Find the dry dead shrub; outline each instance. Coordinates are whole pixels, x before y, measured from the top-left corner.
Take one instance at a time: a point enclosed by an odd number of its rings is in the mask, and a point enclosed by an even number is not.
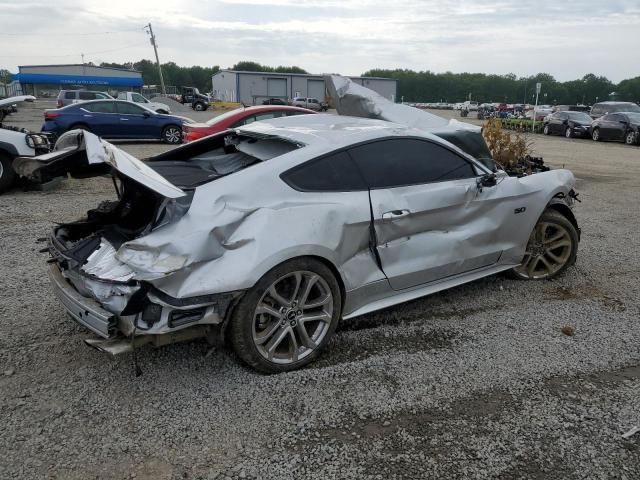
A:
[[[495,161],[506,169],[514,169],[520,167],[531,153],[531,143],[529,143],[521,132],[516,132],[512,133],[503,129],[500,119],[490,119],[483,125],[482,132],[488,147]]]

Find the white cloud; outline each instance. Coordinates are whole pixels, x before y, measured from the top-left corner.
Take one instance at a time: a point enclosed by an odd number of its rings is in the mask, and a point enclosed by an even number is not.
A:
[[[136,2],[117,0],[101,3],[76,0],[59,0],[54,4],[40,0],[20,4],[0,1],[3,13],[0,19],[0,66],[14,71],[17,64],[78,62],[82,51],[92,61],[122,61],[152,58],[153,52],[142,26],[151,20],[158,38],[161,60],[186,65],[196,64],[230,66],[240,60],[253,60],[268,65],[295,64],[314,72],[332,71],[355,75],[374,67],[443,71],[477,71],[523,75],[544,71],[564,80],[578,77],[591,71],[608,76],[615,81],[638,74],[623,45],[637,45],[640,17],[636,0],[599,1],[583,0],[577,11],[573,2],[500,0],[306,0],[221,0],[214,2],[141,0]]]

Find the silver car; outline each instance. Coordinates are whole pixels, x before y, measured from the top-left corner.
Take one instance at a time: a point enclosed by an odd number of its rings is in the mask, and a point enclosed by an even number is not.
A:
[[[339,322],[504,271],[523,279],[545,279],[558,275],[575,262],[580,233],[572,211],[574,176],[569,170],[557,170],[516,178],[491,169],[449,141],[421,130],[386,121],[324,114],[281,118],[256,123],[190,143],[143,162],[87,132],[75,131],[64,134],[47,160],[19,159],[14,166],[22,175],[42,178],[67,172],[80,176],[110,173],[115,177],[117,199],[88,212],[85,219],[55,227],[48,238],[51,280],[56,294],[71,317],[100,336],[88,343],[113,355],[147,343],[157,345],[204,336],[212,340],[227,338],[243,362],[262,372],[280,372],[299,368],[314,360],[328,343]]]

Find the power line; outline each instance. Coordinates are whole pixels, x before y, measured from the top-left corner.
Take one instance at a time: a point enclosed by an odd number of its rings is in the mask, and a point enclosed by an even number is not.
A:
[[[0,54],[0,58],[29,58],[52,57],[68,57],[77,56],[81,53],[77,52],[75,53],[61,54],[53,55],[45,53],[38,55],[6,55]],[[120,47],[112,49],[98,51],[88,52],[82,52],[86,55],[91,55],[123,50],[131,48],[141,48],[143,45],[138,44],[132,45]]]
[[[93,32],[73,33],[42,33],[42,35],[46,35],[47,37],[56,36],[90,36],[103,35],[118,34],[139,32],[143,28],[136,29],[116,31]],[[7,33],[0,32],[0,36],[33,36],[33,32]]]

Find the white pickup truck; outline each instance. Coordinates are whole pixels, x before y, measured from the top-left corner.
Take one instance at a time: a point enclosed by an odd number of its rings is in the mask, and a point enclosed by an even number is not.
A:
[[[152,110],[162,114],[171,114],[170,107],[165,104],[157,102],[152,102],[142,95],[136,92],[119,92],[116,99],[122,100],[126,100],[132,102],[141,104],[145,107]]]

